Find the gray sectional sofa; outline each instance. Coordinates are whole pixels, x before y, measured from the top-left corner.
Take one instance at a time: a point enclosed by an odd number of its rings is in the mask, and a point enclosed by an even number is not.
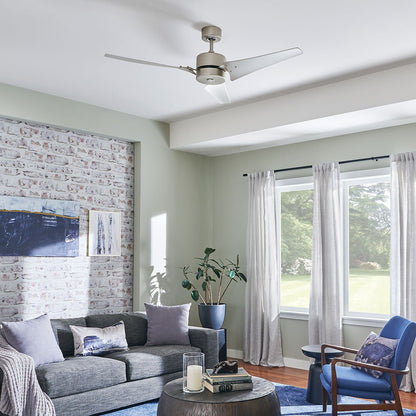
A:
[[[207,369],[218,363],[218,331],[196,327],[189,327],[189,334],[191,345],[177,345],[145,346],[147,335],[147,320],[145,315],[140,313],[124,313],[120,314],[94,315],[81,318],[65,319],[52,319],[51,324],[66,361],[41,365],[36,368],[37,377],[41,387],[51,398],[55,406],[57,416],[87,416],[159,398],[166,382],[182,376],[182,356],[183,352],[201,351],[205,353]],[[124,321],[129,350],[100,356],[73,357],[74,349],[73,337],[69,325],[96,327],[104,328],[112,325],[120,320]]]

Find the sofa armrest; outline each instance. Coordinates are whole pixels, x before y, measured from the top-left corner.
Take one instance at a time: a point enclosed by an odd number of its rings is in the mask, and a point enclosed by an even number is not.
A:
[[[219,359],[219,333],[217,330],[206,328],[191,326],[189,326],[189,336],[192,347],[193,346],[200,348],[205,355],[205,368],[212,368],[218,363]]]

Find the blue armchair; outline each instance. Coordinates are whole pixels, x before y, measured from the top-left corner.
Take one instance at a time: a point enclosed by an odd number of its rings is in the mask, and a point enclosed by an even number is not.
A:
[[[323,412],[327,407],[327,395],[331,393],[332,403],[332,416],[336,416],[339,411],[366,410],[395,410],[399,416],[404,416],[398,390],[403,376],[410,370],[406,367],[416,335],[416,323],[410,321],[399,316],[394,316],[386,323],[379,336],[399,340],[393,359],[389,368],[336,357],[330,364],[325,364],[325,348],[329,347],[338,349],[345,352],[356,354],[359,350],[326,344],[322,344],[322,372],[320,377],[323,388]],[[337,404],[337,395],[343,395],[376,400],[375,404],[364,402],[360,404]],[[363,371],[349,367],[337,366],[340,363],[381,371],[383,375],[378,379]]]

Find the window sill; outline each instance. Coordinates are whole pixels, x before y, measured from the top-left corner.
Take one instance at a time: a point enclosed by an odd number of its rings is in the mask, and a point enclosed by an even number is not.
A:
[[[281,311],[279,315],[281,317],[279,318],[288,319],[298,320],[307,321],[309,318],[309,313],[305,311]]]
[[[342,321],[343,325],[370,327],[381,328],[385,325],[389,318],[359,317],[347,316],[343,316]],[[281,319],[289,319],[307,321],[309,318],[309,313],[304,311],[281,311],[279,315]]]
[[[344,316],[342,319],[342,323],[345,325],[352,325],[357,326],[372,327],[381,328],[385,325],[389,318],[362,317],[348,316]]]

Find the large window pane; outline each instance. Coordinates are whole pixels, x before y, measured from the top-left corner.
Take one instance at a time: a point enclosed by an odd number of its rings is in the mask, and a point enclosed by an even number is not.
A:
[[[281,290],[281,306],[286,307],[309,308],[309,302],[310,285],[311,271],[312,239],[313,201],[313,190],[306,190],[281,192],[281,265],[282,269]]]
[[[390,183],[368,183],[349,186],[349,256],[348,307],[349,312],[377,313],[386,315],[390,314],[390,283],[389,272],[390,250]]]

